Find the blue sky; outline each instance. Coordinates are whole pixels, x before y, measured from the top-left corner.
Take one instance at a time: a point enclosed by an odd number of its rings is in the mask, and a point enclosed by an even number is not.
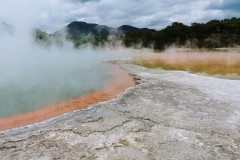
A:
[[[73,21],[84,21],[90,23],[95,23],[105,25],[112,27],[118,27],[124,24],[131,25],[141,28],[145,27],[157,29],[161,29],[174,22],[181,22],[188,25],[194,22],[204,23],[213,19],[222,19],[234,17],[240,17],[240,0],[196,0],[192,1],[186,0],[122,0],[48,0],[0,0],[0,22],[12,23],[16,23],[19,25],[29,25],[40,28],[51,33],[62,28],[66,25]]]

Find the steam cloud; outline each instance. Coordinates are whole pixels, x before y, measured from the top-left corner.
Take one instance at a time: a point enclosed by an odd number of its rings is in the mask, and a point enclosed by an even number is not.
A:
[[[6,21],[0,23],[0,106],[0,118],[8,117],[14,114],[20,114],[51,104],[56,103],[73,98],[77,96],[91,92],[104,86],[108,81],[111,75],[107,74],[109,67],[107,64],[101,64],[101,60],[108,60],[111,58],[119,58],[124,55],[116,53],[122,52],[121,48],[113,53],[111,49],[92,50],[90,46],[82,50],[76,50],[70,42],[65,41],[63,47],[52,46],[47,48],[37,45],[34,41],[31,30],[38,25],[37,21],[38,11],[32,1],[25,0],[27,1],[19,0],[17,8],[14,1],[11,0],[5,4],[9,5],[9,10],[0,11],[0,15],[6,14],[10,14],[9,19],[3,19]],[[12,12],[15,8],[17,11]]]
[[[73,49],[69,46],[62,48],[54,48],[46,49],[36,46],[31,39],[24,34],[14,34],[12,35],[7,35],[1,37],[0,54],[0,103],[0,117],[5,117],[9,116],[13,113],[23,113],[26,111],[33,110],[39,107],[58,102],[66,99],[73,98],[77,95],[85,94],[95,90],[103,86],[109,78],[106,74],[107,70],[107,66],[101,65],[99,60],[104,59],[103,54],[91,51],[91,50],[78,51]]]

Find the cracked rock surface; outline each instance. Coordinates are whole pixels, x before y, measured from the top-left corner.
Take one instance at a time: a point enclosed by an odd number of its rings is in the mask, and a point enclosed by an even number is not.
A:
[[[148,69],[138,66],[126,64],[119,64],[124,68],[134,75],[137,80],[138,85],[130,88],[119,95],[116,99],[92,105],[86,109],[65,114],[36,124],[5,131],[0,132],[0,159],[4,160],[27,159],[77,159],[88,160],[93,159],[122,160],[129,159],[146,160],[144,159],[155,160],[163,159],[180,160],[240,160],[240,81],[219,79],[210,77],[205,77],[191,74],[181,71],[166,71],[159,69]]]

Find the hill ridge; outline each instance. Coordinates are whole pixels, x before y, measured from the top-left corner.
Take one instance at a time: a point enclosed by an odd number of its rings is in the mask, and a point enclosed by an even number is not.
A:
[[[115,28],[104,25],[102,25],[94,23],[89,23],[82,21],[73,21],[66,26],[60,30],[55,32],[54,35],[61,35],[65,34],[71,38],[71,37],[82,36],[90,34],[98,36],[103,36],[118,35],[123,34],[127,32],[133,32],[143,30],[148,30],[148,28],[139,28],[129,25],[123,25],[119,27]]]

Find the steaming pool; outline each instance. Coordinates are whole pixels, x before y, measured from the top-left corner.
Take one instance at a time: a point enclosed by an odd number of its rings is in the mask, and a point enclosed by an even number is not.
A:
[[[7,118],[17,114],[22,114],[36,110],[47,106],[51,104],[54,104],[69,100],[79,96],[93,92],[104,87],[112,77],[109,72],[110,64],[101,64],[99,61],[101,55],[90,53],[88,53],[88,56],[81,54],[58,54],[52,53],[50,54],[24,54],[8,59],[8,55],[0,55],[0,118]]]

